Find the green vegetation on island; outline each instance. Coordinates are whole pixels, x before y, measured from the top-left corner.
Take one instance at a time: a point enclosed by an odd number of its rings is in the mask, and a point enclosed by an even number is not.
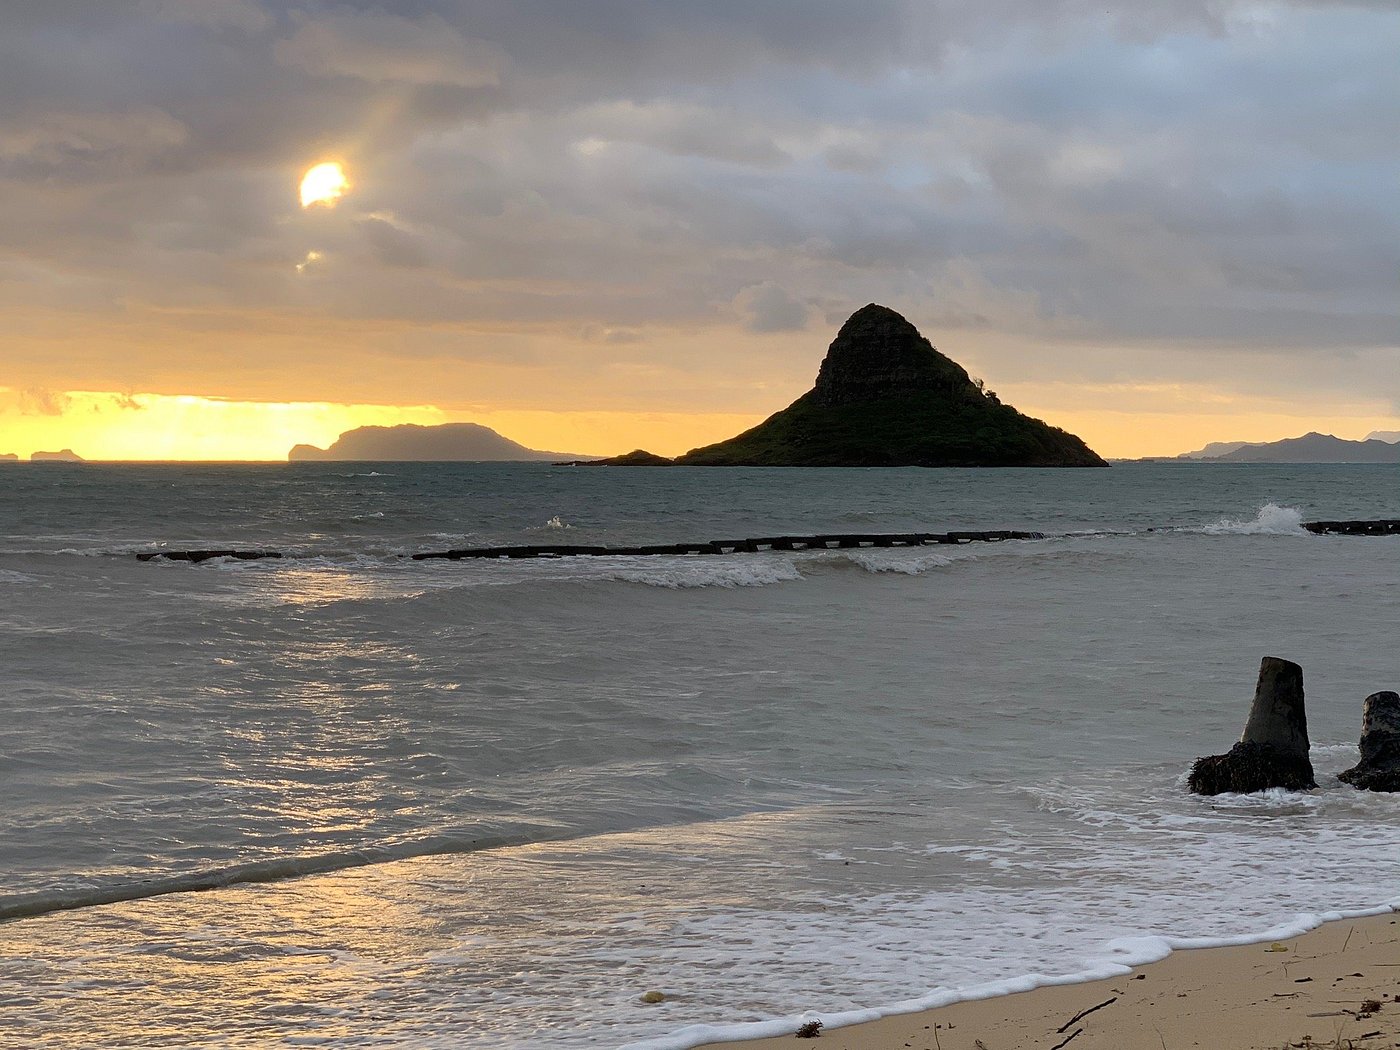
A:
[[[956,363],[935,349],[906,318],[886,307],[871,303],[850,316],[830,346],[812,390],[761,424],[729,440],[691,451],[674,461],[679,465],[719,466],[990,467],[1096,467],[1108,465],[1077,436],[1022,414],[1004,403]],[[620,466],[638,453],[612,461]]]

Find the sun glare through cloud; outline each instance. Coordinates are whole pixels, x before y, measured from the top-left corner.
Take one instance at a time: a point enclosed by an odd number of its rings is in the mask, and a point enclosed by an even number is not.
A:
[[[335,162],[324,162],[314,166],[306,172],[300,184],[300,201],[303,209],[319,204],[333,207],[337,202],[350,188],[350,184],[341,165]]]

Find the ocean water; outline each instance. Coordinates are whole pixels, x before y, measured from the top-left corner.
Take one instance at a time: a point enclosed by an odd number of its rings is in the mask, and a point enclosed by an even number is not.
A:
[[[685,1047],[712,1036],[790,1030],[800,1015],[840,1020],[1113,969],[1184,944],[1265,935],[1400,901],[1400,798],[1354,792],[1334,775],[1354,762],[1363,697],[1400,684],[1400,538],[1315,537],[1297,527],[1306,518],[1400,517],[1400,471],[1393,467],[1134,465],[1083,471],[599,470],[542,466],[304,464],[267,466],[8,466],[0,477],[0,917],[0,1046]],[[1240,733],[1261,655],[1294,658],[1305,668],[1317,791],[1192,798],[1182,781],[1195,756],[1223,751]],[[648,543],[797,533],[1039,529],[1047,540],[935,548],[513,562],[411,562],[410,552],[500,542]],[[197,565],[138,561],[133,553],[163,547],[275,547],[285,560]]]

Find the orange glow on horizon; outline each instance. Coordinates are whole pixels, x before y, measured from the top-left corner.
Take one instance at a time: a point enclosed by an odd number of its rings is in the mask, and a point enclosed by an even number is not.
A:
[[[529,448],[584,456],[613,454],[641,446],[666,454],[675,454],[734,435],[762,418],[747,414],[659,413],[616,411],[557,412],[544,410],[504,410],[450,411],[434,405],[405,406],[319,402],[267,402],[231,400],[192,395],[74,391],[48,394],[40,408],[23,392],[0,388],[0,454],[13,453],[26,460],[32,452],[70,448],[84,459],[99,461],[285,461],[293,444],[327,447],[342,433],[360,426],[433,425],[462,420],[482,424]]]
[[[193,460],[198,461],[285,460],[292,445],[302,443],[329,445],[342,431],[365,425],[434,424],[448,421],[443,411],[431,406],[396,406],[310,402],[260,402],[227,400],[192,395],[120,394],[111,392],[73,391],[52,395],[43,412],[26,405],[22,394],[0,388],[0,453],[15,453],[25,460],[33,451],[69,448],[85,459],[131,461]]]
[[[32,452],[70,448],[88,461],[285,461],[293,444],[327,447],[342,433],[360,426],[433,425],[458,421],[479,423],[531,449],[583,456],[619,454],[638,447],[671,456],[736,435],[762,421],[768,413],[599,411],[347,403],[232,400],[206,396],[92,391],[47,392],[43,395],[0,387],[0,454],[13,453],[26,460]],[[1218,441],[1270,441],[1318,430],[1356,441],[1374,430],[1398,430],[1395,417],[1347,413],[1342,405],[1325,415],[1300,415],[1272,404],[1223,401],[1211,411],[1197,399],[1191,405],[1156,389],[1140,391],[1135,405],[1120,391],[1116,410],[1087,409],[1070,403],[1070,392],[1062,388],[1030,387],[1006,392],[1005,400],[1023,411],[1076,434],[1106,458],[1173,456]]]

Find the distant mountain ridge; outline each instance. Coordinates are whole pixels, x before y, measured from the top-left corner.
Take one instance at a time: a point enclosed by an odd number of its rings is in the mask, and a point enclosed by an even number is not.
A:
[[[1246,447],[1255,447],[1263,443],[1236,441],[1232,442],[1213,442],[1209,443],[1199,450],[1179,454],[1175,459],[1188,460],[1197,460],[1214,459],[1234,452],[1239,449]]]
[[[890,308],[872,303],[852,313],[829,346],[812,390],[756,427],[726,441],[693,450],[675,460],[678,465],[850,467],[1108,466],[1079,438],[1005,405],[954,361],[937,351],[912,323]],[[618,466],[637,461],[639,452],[611,461]]]
[[[1400,445],[1380,440],[1353,441],[1315,432],[1311,432],[1300,437],[1265,443],[1246,445],[1226,454],[1212,458],[1212,462],[1257,463],[1310,463],[1331,464],[1400,463]]]
[[[297,444],[288,453],[288,461],[473,462],[547,462],[580,457],[575,454],[534,450],[515,442],[480,424],[462,422],[429,426],[410,424],[391,426],[366,426],[345,432],[327,449],[305,444]]]
[[[1389,451],[1376,445],[1394,445],[1400,441],[1400,431],[1375,431],[1359,442],[1314,432],[1299,437],[1270,442],[1211,442],[1199,450],[1178,454],[1176,460],[1243,462],[1392,462]],[[1294,457],[1301,455],[1325,457],[1318,459],[1275,459],[1279,455]]]

